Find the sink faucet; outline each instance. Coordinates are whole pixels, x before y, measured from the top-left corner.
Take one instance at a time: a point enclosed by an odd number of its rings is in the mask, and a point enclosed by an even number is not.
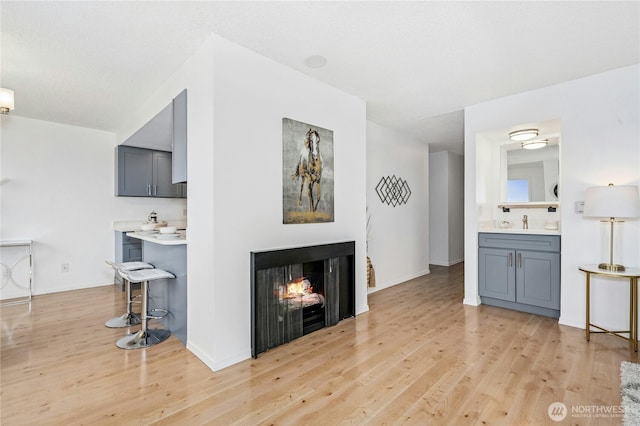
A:
[[[523,225],[523,229],[528,229],[528,219],[527,215],[523,215],[523,220],[522,218]]]

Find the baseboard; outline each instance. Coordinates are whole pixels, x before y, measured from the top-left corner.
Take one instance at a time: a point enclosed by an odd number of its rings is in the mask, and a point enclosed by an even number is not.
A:
[[[558,324],[577,328],[584,329],[585,329],[586,325],[585,321],[584,320],[580,321],[567,320],[566,318],[561,315],[561,316],[558,321]]]
[[[429,263],[432,265],[449,267],[459,263],[464,262],[464,258],[460,258],[452,261],[447,262],[445,261],[430,261]]]
[[[368,293],[373,293],[379,290],[382,290],[396,285],[401,284],[419,277],[430,274],[430,269],[425,269],[427,270],[422,271],[403,277],[394,279],[393,281],[387,283],[383,283],[372,288],[368,288]],[[377,281],[377,285],[381,282]]]
[[[37,289],[32,289],[32,296],[34,296],[50,294],[69,291],[79,290],[91,288],[103,287],[110,286],[114,286],[114,282],[111,282],[107,284],[102,283],[77,286],[71,286],[59,288]]]
[[[465,305],[474,306],[478,306],[481,304],[480,301],[479,297],[473,298],[469,298],[465,297],[463,300],[463,304]]]
[[[369,307],[368,304],[366,304],[361,306],[360,306],[356,308],[356,316],[369,311]]]
[[[250,351],[245,354],[239,354],[219,360],[214,359],[210,357],[203,351],[199,347],[188,340],[187,343],[186,348],[190,351],[197,357],[210,369],[215,372],[248,359],[250,359]]]

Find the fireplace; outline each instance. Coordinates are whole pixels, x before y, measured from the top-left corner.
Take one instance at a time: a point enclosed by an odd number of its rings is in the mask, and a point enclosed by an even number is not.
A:
[[[251,252],[251,295],[252,355],[255,359],[258,354],[327,326],[335,325],[341,320],[355,315],[355,242],[345,242],[278,250]]]

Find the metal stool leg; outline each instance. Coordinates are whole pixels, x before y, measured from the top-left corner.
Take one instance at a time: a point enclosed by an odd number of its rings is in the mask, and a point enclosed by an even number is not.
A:
[[[127,301],[127,308],[125,313],[121,316],[113,318],[105,322],[105,326],[111,328],[123,328],[132,326],[137,325],[141,323],[141,319],[139,315],[133,312],[132,308],[133,302],[132,288],[131,284],[129,280],[123,277],[125,282],[125,286]]]
[[[141,330],[134,334],[125,336],[121,338],[116,342],[116,346],[123,349],[138,349],[152,346],[162,342],[168,338],[171,333],[169,330],[159,329],[148,329],[148,322],[149,318],[148,311],[148,281],[142,281],[141,285],[142,299],[141,322]]]

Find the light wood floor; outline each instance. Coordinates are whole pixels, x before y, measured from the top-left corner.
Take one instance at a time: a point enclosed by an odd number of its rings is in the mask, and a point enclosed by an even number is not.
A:
[[[124,330],[104,328],[103,321],[124,311],[124,293],[112,286],[35,297],[31,305],[2,306],[1,389],[1,425],[142,424],[190,425],[205,424],[271,425],[404,424],[417,425],[520,424],[553,424],[546,412],[551,402],[563,402],[571,412],[572,406],[619,406],[619,368],[621,360],[637,361],[637,354],[631,352],[626,341],[607,335],[596,335],[586,343],[583,330],[558,325],[556,320],[487,306],[473,307],[463,305],[463,264],[448,268],[434,266],[430,275],[369,295],[370,312],[307,336],[219,372],[212,372],[174,337],[160,345],[143,350],[123,351],[113,345]],[[562,424],[621,424],[621,418],[577,417],[570,414]]]

